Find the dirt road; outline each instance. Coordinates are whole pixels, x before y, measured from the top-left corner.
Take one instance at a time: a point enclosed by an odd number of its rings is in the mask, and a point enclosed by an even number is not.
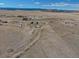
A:
[[[0,16],[0,57],[15,58],[37,58],[35,57],[40,58],[61,58],[59,57],[63,58],[63,57],[67,58],[70,57],[68,58],[74,57],[72,58],[79,57],[79,16],[75,13],[55,13],[45,12],[35,11],[37,12],[33,11],[34,12],[30,11],[4,11],[3,14],[0,10],[0,12],[2,16]],[[39,18],[40,16],[41,18],[39,19],[33,19],[29,21],[23,21],[22,18],[17,17],[17,15],[27,16],[31,15],[31,16]],[[8,15],[8,17],[3,15],[2,14]],[[11,13],[12,17],[10,15]]]

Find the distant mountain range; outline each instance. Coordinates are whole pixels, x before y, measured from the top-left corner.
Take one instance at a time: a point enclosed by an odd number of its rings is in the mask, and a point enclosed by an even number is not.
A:
[[[47,9],[35,8],[2,8],[1,6],[0,10],[15,10],[13,11],[17,10],[21,10],[30,11],[41,11],[54,12],[79,12],[79,10],[65,10],[53,9]]]

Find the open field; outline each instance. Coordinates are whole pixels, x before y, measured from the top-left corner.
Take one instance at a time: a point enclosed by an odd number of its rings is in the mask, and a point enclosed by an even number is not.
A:
[[[61,58],[59,57],[64,58],[62,57],[68,58],[69,56],[69,58],[73,57],[71,58],[79,57],[79,13],[62,13],[50,12],[34,11],[19,11],[21,10],[16,11],[0,10],[0,57],[3,58],[11,58],[9,57],[14,58],[37,58],[35,57],[42,58]]]

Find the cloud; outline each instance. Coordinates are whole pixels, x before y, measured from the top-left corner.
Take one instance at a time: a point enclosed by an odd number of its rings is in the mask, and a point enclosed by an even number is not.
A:
[[[52,3],[51,6],[67,6],[69,4],[67,3]]]
[[[33,3],[39,5],[41,3],[39,2],[35,2]]]
[[[17,5],[20,7],[25,6],[22,4]]]
[[[1,6],[5,5],[5,3],[0,3],[0,7]]]
[[[75,4],[65,3],[52,3],[48,4],[44,4],[41,6],[72,6],[79,7],[79,4]]]
[[[52,3],[48,4],[44,4],[41,6],[67,6],[69,4],[65,3]]]

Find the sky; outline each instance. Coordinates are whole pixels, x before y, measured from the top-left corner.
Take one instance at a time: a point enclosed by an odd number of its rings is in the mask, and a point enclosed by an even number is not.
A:
[[[68,10],[79,10],[79,0],[0,0],[0,7],[4,7],[17,8],[35,8],[48,9],[55,9]]]

